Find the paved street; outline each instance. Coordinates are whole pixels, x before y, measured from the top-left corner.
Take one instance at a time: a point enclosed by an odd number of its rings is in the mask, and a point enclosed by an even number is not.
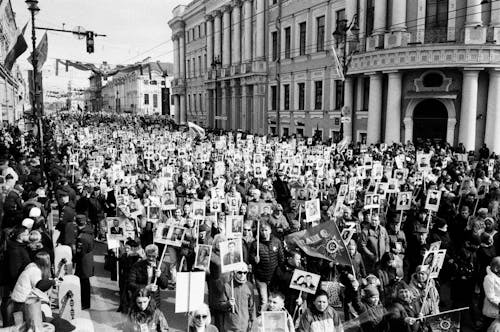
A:
[[[119,302],[118,286],[116,282],[110,280],[109,272],[104,269],[104,255],[106,251],[106,244],[97,243],[96,250],[94,257],[95,272],[95,276],[91,278],[92,292],[91,308],[86,317],[93,321],[95,331],[104,331],[108,332],[115,331],[120,331],[120,326],[126,320],[123,314],[116,312]],[[171,331],[186,331],[187,319],[186,314],[174,314],[175,296],[175,291],[162,291],[162,305],[163,311],[171,328]]]

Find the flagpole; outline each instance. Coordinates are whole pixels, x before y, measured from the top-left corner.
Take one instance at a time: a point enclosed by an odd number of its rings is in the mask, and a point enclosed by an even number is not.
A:
[[[433,314],[416,318],[417,320],[421,320],[436,316],[437,316],[454,312],[460,311],[469,310],[469,307],[461,307],[463,308],[453,309],[446,311],[435,314]]]

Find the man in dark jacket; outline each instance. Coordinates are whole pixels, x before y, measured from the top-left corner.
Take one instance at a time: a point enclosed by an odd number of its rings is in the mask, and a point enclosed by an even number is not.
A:
[[[253,266],[253,271],[257,288],[259,295],[261,308],[267,303],[268,295],[268,287],[270,282],[273,278],[277,267],[284,263],[284,255],[283,246],[280,240],[272,236],[271,231],[271,226],[266,223],[262,223],[260,227],[260,241],[253,242],[251,246],[249,258],[250,262]],[[257,244],[259,247],[259,252],[257,256]]]
[[[70,246],[74,253],[76,248],[76,239],[77,231],[75,223],[76,214],[71,202],[67,202],[63,209],[61,221],[57,224],[56,228],[60,233],[59,237],[57,241],[59,244],[66,245]]]
[[[155,244],[151,244],[145,247],[146,259],[139,261],[132,266],[128,281],[128,288],[132,294],[143,288],[147,289],[152,293],[157,305],[157,308],[160,308],[161,301],[160,296],[160,288],[165,289],[168,285],[168,279],[166,273],[166,269],[161,262],[157,262],[159,250]]]
[[[4,215],[2,224],[2,228],[6,228],[13,227],[20,224],[23,218],[23,201],[21,197],[24,189],[20,184],[16,184],[12,190],[10,191],[5,199],[4,206]]]
[[[90,280],[89,278],[93,276],[93,258],[94,242],[93,229],[87,222],[87,217],[84,215],[78,215],[76,218],[76,222],[78,229],[78,236],[76,239],[76,250],[75,261],[76,265],[75,274],[80,278],[81,292],[81,305],[83,310],[90,308],[91,291],[90,286]]]

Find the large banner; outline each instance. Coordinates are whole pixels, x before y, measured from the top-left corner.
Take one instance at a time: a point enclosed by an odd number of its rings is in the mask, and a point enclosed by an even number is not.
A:
[[[334,222],[325,222],[311,228],[290,234],[284,239],[288,248],[300,247],[307,255],[324,259],[346,265],[351,265],[351,261],[337,226]]]

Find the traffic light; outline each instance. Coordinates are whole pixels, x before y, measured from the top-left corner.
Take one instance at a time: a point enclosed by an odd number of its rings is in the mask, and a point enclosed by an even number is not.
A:
[[[86,45],[87,53],[94,53],[94,32],[92,31],[87,31],[86,34]]]

